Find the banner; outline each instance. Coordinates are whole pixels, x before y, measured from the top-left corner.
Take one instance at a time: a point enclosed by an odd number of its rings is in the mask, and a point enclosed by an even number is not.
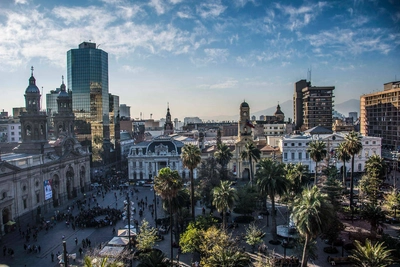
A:
[[[44,183],[45,200],[51,199],[52,197],[52,187],[51,182],[53,181],[49,180],[45,180]]]

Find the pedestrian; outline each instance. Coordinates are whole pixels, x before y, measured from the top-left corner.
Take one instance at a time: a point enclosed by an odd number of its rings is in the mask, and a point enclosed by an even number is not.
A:
[[[41,247],[40,244],[37,248],[39,253],[41,252]]]
[[[115,231],[115,226],[112,231],[113,235],[115,235],[116,229]]]
[[[3,256],[5,257],[6,256],[7,248],[4,244],[3,249]]]
[[[78,239],[76,237],[75,239],[75,243],[77,246],[78,242]]]
[[[54,262],[54,253],[52,251],[51,256],[51,261]]]
[[[82,256],[82,255],[83,250],[81,246],[79,249],[80,256]]]

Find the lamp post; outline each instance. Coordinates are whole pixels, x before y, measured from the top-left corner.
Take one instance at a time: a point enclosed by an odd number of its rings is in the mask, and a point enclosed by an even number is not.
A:
[[[60,266],[68,267],[67,249],[66,248],[66,241],[63,241],[63,258],[61,259],[59,263],[60,263]]]
[[[392,159],[393,169],[394,175],[392,176],[393,180],[393,186],[396,191],[397,189],[396,179],[397,163],[397,152],[392,152]]]

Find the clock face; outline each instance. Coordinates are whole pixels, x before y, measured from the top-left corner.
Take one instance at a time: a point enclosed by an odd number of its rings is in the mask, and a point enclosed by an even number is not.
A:
[[[247,116],[247,112],[243,112],[243,116]]]

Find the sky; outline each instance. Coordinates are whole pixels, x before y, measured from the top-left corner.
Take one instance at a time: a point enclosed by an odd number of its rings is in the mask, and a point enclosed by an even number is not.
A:
[[[238,114],[240,105],[245,99],[253,113],[292,99],[295,81],[307,78],[310,69],[312,86],[335,86],[335,103],[341,103],[351,98],[359,99],[360,95],[383,90],[383,84],[400,78],[400,0],[329,0],[325,1],[301,0],[112,0],[0,0],[0,85],[1,91],[0,108],[12,114],[12,107],[24,107],[24,95],[33,65],[37,86],[43,89],[44,94],[60,86],[62,75],[66,76],[66,53],[84,41],[96,42],[98,48],[107,52],[109,57],[109,92],[120,96],[120,103],[131,106],[131,118],[154,118],[165,118],[168,103],[173,118],[181,120],[185,117],[197,116],[203,119],[215,116]],[[292,117],[292,110],[284,111],[286,117]],[[41,106],[45,108],[45,96]]]

